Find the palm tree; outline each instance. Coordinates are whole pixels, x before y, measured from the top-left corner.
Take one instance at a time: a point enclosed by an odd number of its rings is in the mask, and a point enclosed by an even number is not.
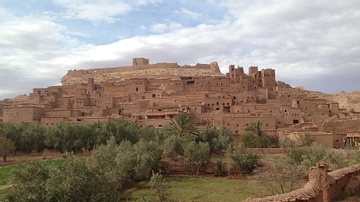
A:
[[[250,124],[250,126],[249,126],[244,130],[252,132],[258,136],[261,136],[262,134],[261,128],[262,122],[258,120],[256,120],[256,121]]]
[[[196,137],[199,133],[197,128],[195,124],[191,121],[189,116],[185,113],[181,112],[176,116],[174,120],[171,120],[171,122],[169,125],[169,131],[173,134],[180,136],[191,135],[196,135]]]

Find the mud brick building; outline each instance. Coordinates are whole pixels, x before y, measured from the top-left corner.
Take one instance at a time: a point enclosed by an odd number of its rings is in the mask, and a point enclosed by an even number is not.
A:
[[[217,63],[189,65],[180,66],[176,63],[164,63],[150,64],[149,59],[141,58],[134,58],[131,66],[80,70],[71,70],[61,79],[62,85],[43,88],[34,88],[32,93],[23,100],[9,99],[0,101],[0,121],[7,122],[40,124],[46,127],[51,126],[60,121],[70,121],[79,123],[104,121],[113,118],[117,118],[132,121],[140,126],[149,125],[156,127],[162,127],[167,124],[180,112],[188,113],[200,129],[207,126],[228,127],[233,134],[235,139],[245,132],[245,128],[258,119],[262,122],[262,130],[268,135],[276,135],[284,137],[294,133],[299,134],[313,134],[317,141],[322,142],[330,147],[338,147],[342,142],[341,138],[349,131],[360,131],[359,121],[353,119],[351,123],[345,121],[341,122],[337,119],[340,112],[338,104],[325,99],[312,98],[311,92],[290,87],[281,82],[276,81],[274,69],[259,69],[255,66],[250,66],[246,74],[243,67],[229,66],[228,73],[222,74]]]

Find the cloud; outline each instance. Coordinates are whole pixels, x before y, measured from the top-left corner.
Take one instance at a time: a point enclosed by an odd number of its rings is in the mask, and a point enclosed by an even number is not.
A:
[[[192,19],[197,19],[203,15],[200,13],[195,12],[188,9],[182,7],[177,13],[179,13],[179,14],[187,16]]]
[[[57,84],[60,79],[68,69],[103,67],[110,67],[130,65],[132,57],[144,57],[149,58],[151,63],[162,62],[177,62],[181,64],[209,63],[217,60],[223,73],[227,72],[228,65],[233,64],[242,66],[246,68],[251,65],[256,65],[260,68],[276,68],[277,80],[282,80],[294,86],[303,86],[307,89],[335,93],[344,90],[352,91],[359,88],[360,84],[358,77],[360,73],[360,46],[358,42],[360,35],[360,2],[347,0],[330,2],[324,1],[315,1],[308,5],[298,1],[252,1],[220,0],[212,3],[225,9],[224,17],[219,20],[207,20],[188,27],[173,18],[169,19],[152,16],[155,20],[146,25],[138,18],[140,30],[151,30],[150,34],[141,34],[119,39],[110,43],[99,45],[82,42],[77,37],[87,33],[85,29],[82,33],[75,32],[58,20],[54,22],[51,18],[37,17],[13,17],[6,13],[6,20],[0,21],[0,29],[3,30],[0,39],[0,69],[2,73],[0,77],[0,83],[3,87],[0,93],[0,99],[7,96],[30,92],[32,88]],[[90,14],[85,12],[85,5],[95,5],[94,1],[78,1],[84,4],[71,1],[57,0],[58,4],[62,3],[67,12],[73,8],[76,18],[99,23],[107,23],[117,20],[119,16],[127,19],[126,12],[135,12],[138,7],[152,4],[160,13],[162,8],[159,1],[136,1],[132,4],[127,1],[117,1],[129,6],[128,10],[120,10],[108,12],[99,4],[99,11],[95,9],[93,16],[98,16],[90,19]],[[110,0],[107,4],[114,6]],[[81,8],[75,8],[77,4]],[[93,30],[98,26],[94,25]]]
[[[163,33],[165,32],[177,30],[183,28],[183,26],[179,23],[173,22],[169,22],[171,23],[157,23],[151,26],[151,31],[155,33]]]
[[[53,63],[54,58],[67,55],[69,50],[81,44],[74,38],[69,37],[67,33],[67,29],[61,25],[57,24],[46,18],[26,17],[16,17],[10,14],[10,18],[6,21],[0,21],[0,28],[2,32],[0,39],[0,69],[1,73],[0,80],[0,84],[2,89],[0,93],[0,98],[13,96],[17,94],[22,94],[30,92],[35,86],[52,85],[57,84],[62,74],[67,73],[62,68],[62,63]]]
[[[138,6],[144,6],[148,4],[155,4],[161,2],[160,0],[137,0],[129,1],[131,0],[126,1],[112,0],[75,0],[77,1],[69,0],[53,0],[55,4],[59,5],[66,8],[66,13],[65,18],[86,20],[96,24],[102,22],[109,23],[113,23],[119,20],[119,16],[121,16],[128,13]]]
[[[152,31],[156,33],[162,33],[168,30],[168,26],[166,24],[160,23],[156,23],[158,24],[154,24],[151,28]]]

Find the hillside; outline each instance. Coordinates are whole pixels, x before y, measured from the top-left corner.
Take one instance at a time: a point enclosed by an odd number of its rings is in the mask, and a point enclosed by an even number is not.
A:
[[[339,107],[343,109],[345,109],[352,112],[359,112],[360,114],[360,91],[355,91],[351,92],[344,92],[336,94],[328,94],[317,92],[313,92],[314,97],[327,99],[339,103]]]

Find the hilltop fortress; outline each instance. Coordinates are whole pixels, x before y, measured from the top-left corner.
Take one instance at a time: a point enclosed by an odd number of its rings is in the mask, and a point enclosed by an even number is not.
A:
[[[292,88],[288,85],[275,81],[275,69],[264,69],[260,70],[255,66],[249,67],[248,73],[244,73],[244,68],[230,65],[228,74],[222,74],[217,63],[180,66],[176,63],[164,63],[150,64],[148,59],[142,58],[134,58],[132,66],[81,70],[70,70],[61,80],[62,86],[52,86],[45,88],[34,88],[32,93],[24,99],[11,99],[0,101],[0,121],[7,122],[40,124],[46,127],[51,126],[60,121],[70,121],[78,123],[91,122],[99,122],[113,118],[117,118],[135,122],[139,126],[150,125],[156,127],[162,127],[167,124],[180,112],[188,113],[200,129],[207,126],[224,127],[230,129],[235,139],[245,132],[245,128],[258,119],[262,122],[262,130],[269,135],[276,135],[280,137],[294,137],[307,134],[317,141],[331,147],[338,147],[342,146],[347,134],[360,132],[360,122],[356,116],[350,115],[335,102],[318,98],[311,92],[296,88]]]
[[[165,63],[149,64],[149,59],[141,58],[134,58],[132,66],[119,67],[107,68],[100,68],[85,70],[69,70],[68,72],[61,80],[62,85],[71,85],[77,83],[86,83],[89,78],[93,78],[96,84],[102,82],[100,81],[116,82],[116,81],[134,78],[161,79],[176,79],[184,75],[194,77],[224,76],[220,71],[218,64],[214,62],[210,64],[197,64],[194,66],[187,65],[183,66],[180,66],[176,63]]]

